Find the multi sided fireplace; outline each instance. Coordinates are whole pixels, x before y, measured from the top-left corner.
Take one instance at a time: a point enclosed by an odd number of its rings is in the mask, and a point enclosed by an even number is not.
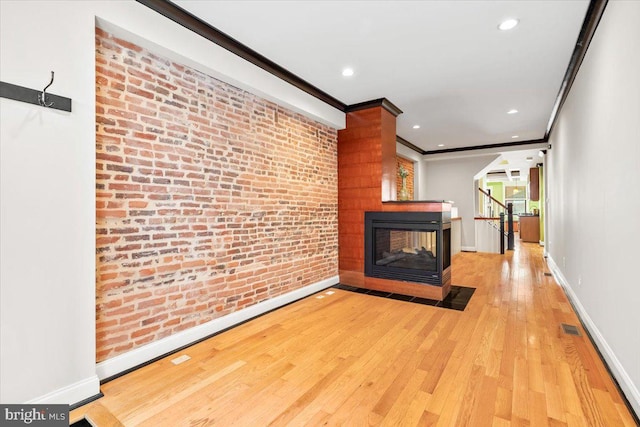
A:
[[[450,283],[451,246],[450,241],[450,212],[365,212],[365,276],[386,279],[423,283],[440,286]]]

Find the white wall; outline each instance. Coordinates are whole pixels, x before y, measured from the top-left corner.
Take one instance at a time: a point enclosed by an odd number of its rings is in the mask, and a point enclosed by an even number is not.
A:
[[[552,148],[547,155],[547,212],[548,224],[546,242],[550,265],[574,302],[635,410],[640,414],[640,289],[637,265],[640,252],[640,191],[637,185],[640,173],[640,2],[609,1],[551,137]]]
[[[454,202],[453,206],[458,207],[458,214],[462,219],[461,229],[462,239],[462,250],[476,250],[474,217],[476,212],[476,202],[478,190],[474,183],[474,176],[488,164],[497,158],[496,154],[434,160],[426,159],[425,172],[420,184],[422,189],[421,198],[425,200],[450,200]]]
[[[476,221],[475,227],[476,245],[476,250],[479,252],[496,253],[500,253],[500,232],[496,229],[497,225],[488,221]]]
[[[51,70],[56,71],[56,80],[49,92],[73,98],[73,113],[66,113],[6,99],[0,99],[0,206],[0,317],[0,403],[38,402],[74,403],[97,394],[99,387],[95,363],[95,165],[95,82],[94,31],[96,19],[104,25],[113,24],[167,49],[163,53],[180,51],[182,61],[203,71],[338,128],[344,126],[344,114],[201,38],[134,1],[1,1],[0,6],[0,79],[5,82],[40,89],[48,82]]]

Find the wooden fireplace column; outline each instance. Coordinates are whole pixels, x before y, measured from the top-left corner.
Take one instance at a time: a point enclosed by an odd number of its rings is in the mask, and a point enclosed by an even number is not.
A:
[[[346,114],[346,128],[338,131],[338,215],[339,267],[340,283],[348,285],[441,300],[448,294],[451,285],[437,286],[368,277],[364,276],[364,211],[435,211],[450,210],[449,203],[421,202],[396,202],[396,117],[402,112],[386,99],[382,99],[359,105]]]

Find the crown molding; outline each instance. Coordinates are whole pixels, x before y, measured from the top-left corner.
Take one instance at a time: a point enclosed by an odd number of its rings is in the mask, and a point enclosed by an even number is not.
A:
[[[342,102],[262,55],[193,15],[187,11],[168,0],[136,0],[136,1],[195,33],[244,59],[316,98],[341,111],[345,112],[346,104]]]
[[[552,110],[545,134],[544,139],[548,140],[555,124],[561,109],[567,97],[578,72],[585,55],[606,7],[608,0],[591,0],[588,8],[572,55]]]
[[[344,111],[347,113],[376,107],[382,107],[396,117],[404,112],[401,110],[386,98],[380,98],[378,99],[372,100],[350,105],[346,107]]]
[[[136,0],[136,1],[201,36],[257,66],[327,104],[345,113],[381,106],[396,117],[403,112],[386,98],[348,105],[306,81],[262,55],[193,15],[169,0]],[[565,101],[609,0],[591,0],[569,64],[553,107],[543,139],[530,141],[522,141],[515,143],[492,144],[480,146],[473,146],[439,150],[425,151],[403,138],[397,137],[399,142],[417,152],[425,155],[446,153],[533,144],[547,142],[552,131],[560,111]]]
[[[425,155],[425,151],[410,142],[403,138],[397,135],[396,136],[396,141],[421,155]]]
[[[516,142],[502,143],[491,144],[471,146],[461,147],[446,149],[426,151],[423,152],[424,155],[431,155],[460,152],[478,150],[488,149],[503,148],[507,148],[516,146],[531,145],[547,143],[549,141],[544,138],[543,139],[520,141]]]

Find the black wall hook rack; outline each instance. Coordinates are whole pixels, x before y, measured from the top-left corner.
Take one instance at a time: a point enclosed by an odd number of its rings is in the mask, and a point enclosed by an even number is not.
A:
[[[71,112],[71,99],[46,92],[46,89],[53,84],[54,78],[54,73],[52,70],[51,75],[51,80],[47,86],[42,90],[36,90],[0,81],[0,97],[28,103],[41,106],[46,108],[50,108],[64,111]]]

